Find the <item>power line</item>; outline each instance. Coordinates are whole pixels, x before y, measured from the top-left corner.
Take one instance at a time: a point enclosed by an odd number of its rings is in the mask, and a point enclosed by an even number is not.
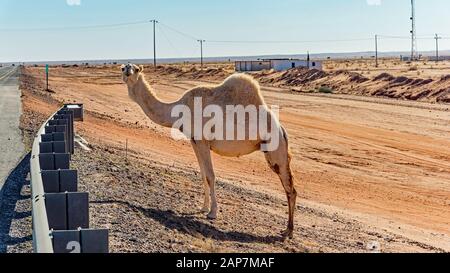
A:
[[[410,37],[406,36],[399,36],[383,35],[379,35],[379,38],[384,39],[409,39],[407,40],[411,39]]]
[[[311,43],[315,43],[336,42],[342,42],[363,41],[371,41],[374,39],[372,38],[361,38],[359,39],[347,39],[325,40],[313,40],[293,41],[295,40],[289,41],[285,41],[279,40],[281,41],[269,40],[237,40],[205,40],[209,43],[225,43],[246,44],[290,44]]]
[[[368,41],[373,39],[371,38],[358,38],[356,39],[347,39],[325,40],[315,40],[293,41],[260,41],[254,40],[256,41],[246,40],[203,40],[204,42],[213,43],[306,43],[329,42],[340,42],[363,41]],[[189,39],[199,42],[201,39],[185,32],[179,30],[161,22],[160,21],[160,25]]]
[[[77,30],[93,29],[112,28],[122,27],[152,23],[154,20],[149,21],[147,20],[142,20],[140,21],[119,23],[113,24],[94,25],[78,26],[46,27],[48,28],[16,28],[18,29],[10,28],[0,28],[0,31],[7,32],[27,32],[50,31]],[[210,43],[232,43],[243,44],[247,43],[251,44],[260,43],[272,44],[307,43],[343,42],[362,41],[368,41],[374,39],[368,37],[366,38],[342,39],[316,40],[205,40]],[[156,22],[168,29],[194,41],[198,41],[199,38],[170,26],[161,22]],[[378,39],[411,39],[411,37],[406,36],[384,35],[378,35]],[[417,36],[416,34],[417,39],[434,39],[434,36]],[[446,35],[441,39],[450,39],[450,35]]]
[[[122,23],[112,24],[97,25],[75,26],[65,26],[59,27],[37,28],[29,28],[25,29],[25,28],[10,29],[0,28],[0,31],[5,32],[30,32],[51,31],[57,31],[78,30],[95,29],[114,28],[130,26],[135,25],[140,25],[147,24],[150,22],[148,21],[137,21],[135,22]]]
[[[174,46],[174,45],[168,37],[166,33],[163,28],[159,25],[158,24],[158,29],[165,39],[170,46],[174,51],[175,52],[179,55],[181,55],[180,52],[177,47]]]
[[[199,40],[198,38],[184,32],[176,29],[163,23],[160,23],[162,26],[166,28],[183,36],[190,39],[195,41]]]
[[[411,40],[411,37],[409,36],[401,36],[383,35],[379,35],[379,38],[384,39],[400,39]],[[419,40],[430,40],[434,39],[434,36],[416,36],[416,39]]]

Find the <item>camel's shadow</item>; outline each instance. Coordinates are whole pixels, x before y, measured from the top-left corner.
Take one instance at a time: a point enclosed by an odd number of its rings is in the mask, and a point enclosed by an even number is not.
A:
[[[128,207],[133,210],[137,211],[150,218],[158,222],[170,230],[177,230],[178,232],[188,234],[197,238],[200,235],[206,238],[222,241],[232,241],[242,243],[272,243],[285,241],[283,236],[261,236],[235,231],[223,231],[215,227],[211,224],[206,223],[200,220],[193,214],[178,215],[174,212],[170,210],[165,211],[153,208],[145,208],[134,205],[128,202],[122,201],[106,200],[108,201],[95,201],[90,203],[99,204],[120,204]]]

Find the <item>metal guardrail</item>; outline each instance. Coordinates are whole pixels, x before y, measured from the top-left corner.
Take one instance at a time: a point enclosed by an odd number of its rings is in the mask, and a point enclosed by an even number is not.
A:
[[[83,121],[83,104],[67,104],[48,119],[39,130],[33,144],[30,166],[32,195],[33,246],[35,253],[105,253],[109,252],[108,230],[101,230],[89,229],[89,193],[78,193],[78,172],[70,169],[70,159],[74,151],[74,121]]]
[[[33,248],[36,253],[54,253],[51,236],[47,215],[44,196],[45,196],[44,188],[41,173],[41,169],[39,160],[41,136],[45,133],[45,128],[50,120],[51,120],[56,113],[52,117],[47,120],[39,130],[35,139],[33,145],[30,163],[30,169],[32,196],[32,204]]]

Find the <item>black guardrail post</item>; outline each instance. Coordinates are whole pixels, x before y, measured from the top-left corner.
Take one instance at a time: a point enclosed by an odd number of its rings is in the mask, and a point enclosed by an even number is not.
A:
[[[62,111],[58,111],[58,114],[54,116],[54,120],[56,121],[57,125],[67,125],[67,135],[69,151],[72,155],[74,152],[74,116],[73,111],[65,110],[60,110]]]
[[[79,228],[89,229],[89,197],[88,193],[82,193],[76,192],[70,193],[49,193],[45,195],[46,205],[49,224],[50,229],[55,230],[76,230]]]
[[[44,185],[44,189],[45,193],[53,193],[74,192],[78,192],[78,174],[77,170],[49,170],[47,171],[42,171],[42,180]]]
[[[77,121],[84,121],[84,108],[83,104],[66,104],[64,105],[64,109],[65,109],[73,111],[74,115],[74,120]]]
[[[75,231],[56,231],[52,232],[53,242],[53,246],[56,253],[91,253],[102,254],[109,253],[109,230],[105,229],[88,230],[84,229],[80,229]]]

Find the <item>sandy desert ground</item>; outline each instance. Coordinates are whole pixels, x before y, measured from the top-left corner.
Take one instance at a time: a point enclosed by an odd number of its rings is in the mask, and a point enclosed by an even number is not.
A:
[[[293,165],[299,197],[295,236],[293,240],[282,242],[278,235],[287,220],[287,204],[279,181],[267,165],[261,153],[237,159],[214,156],[219,185],[218,194],[220,210],[219,219],[214,222],[207,221],[204,215],[196,213],[202,202],[202,191],[199,170],[190,144],[171,140],[169,130],[153,124],[127,96],[126,86],[122,83],[118,67],[60,67],[51,69],[50,92],[44,91],[44,68],[23,68],[21,82],[23,105],[22,129],[29,138],[41,122],[64,102],[81,102],[85,104],[86,121],[77,125],[77,132],[89,142],[92,152],[77,150],[74,167],[79,168],[82,188],[90,192],[92,226],[111,228],[111,247],[113,252],[256,252],[450,252],[450,104],[445,103],[449,95],[445,68],[439,73],[419,79],[433,78],[432,83],[414,83],[418,86],[437,85],[444,91],[415,98],[406,98],[409,91],[414,95],[420,88],[410,84],[394,87],[393,80],[373,83],[373,79],[353,81],[344,78],[355,76],[352,71],[325,71],[326,75],[303,83],[289,84],[274,72],[264,72],[272,75],[254,75],[263,84],[263,94],[268,103],[281,105],[281,120],[288,131],[294,159]],[[156,72],[147,66],[147,77],[162,100],[173,101],[190,88],[200,85],[217,84],[233,71],[229,64],[215,64],[202,71],[187,65],[159,67]],[[321,83],[343,85],[332,94],[305,91]],[[373,85],[379,89],[386,85],[401,99],[388,99],[379,94],[369,94]],[[353,84],[355,92],[338,91]],[[389,72],[393,78],[404,77],[398,72]],[[125,142],[129,149],[126,157]]]

